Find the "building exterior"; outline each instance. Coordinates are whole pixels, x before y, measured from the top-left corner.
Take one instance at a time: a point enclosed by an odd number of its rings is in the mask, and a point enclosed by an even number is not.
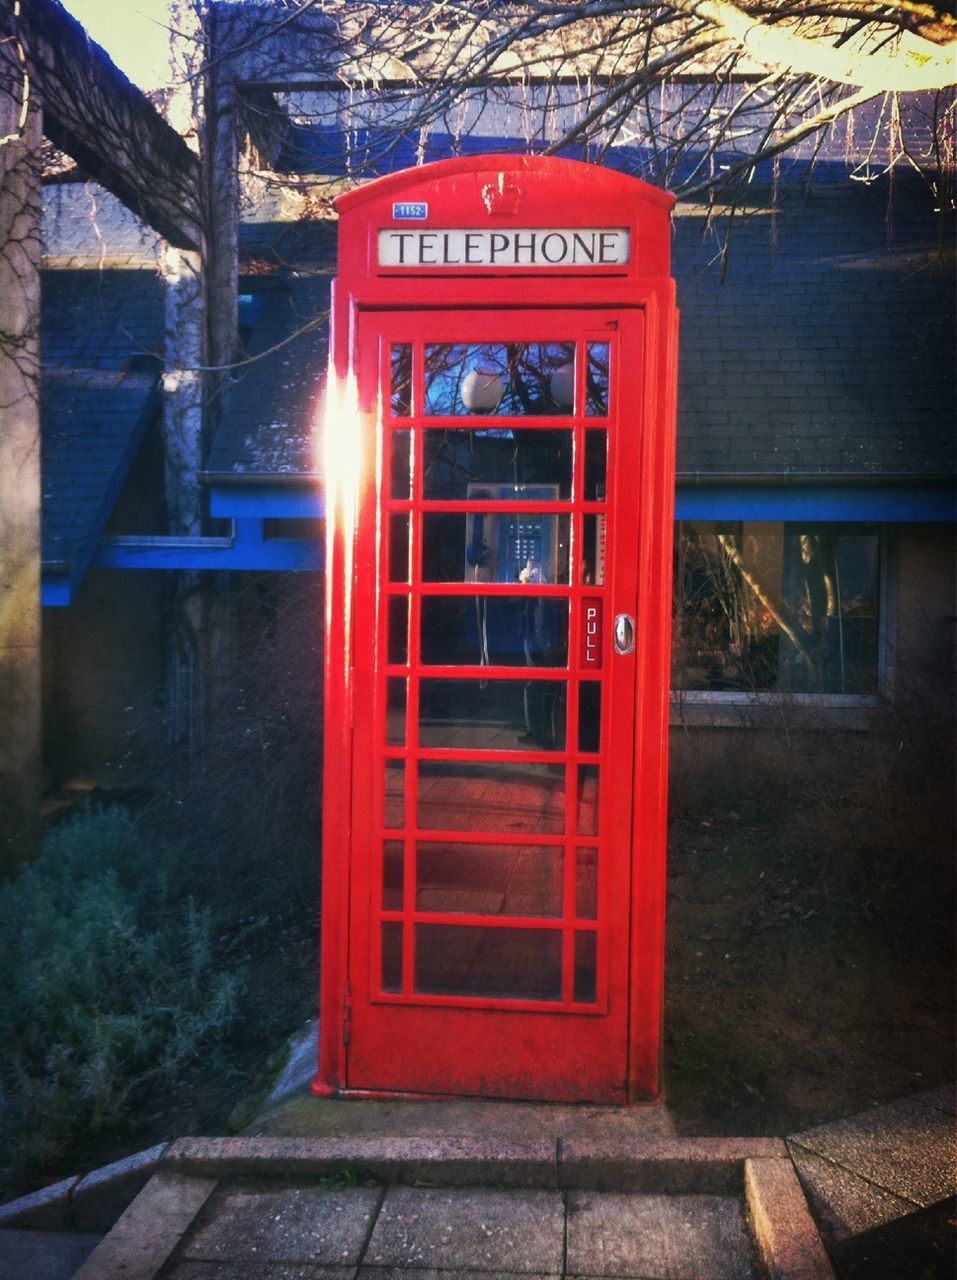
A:
[[[866,181],[844,142],[842,154],[795,158],[790,172],[758,171],[736,210],[679,202],[674,218],[673,258],[681,313],[673,722],[692,730],[774,727],[786,707],[792,724],[817,730],[877,730],[918,685],[947,690],[954,663],[954,361],[953,225],[922,174],[898,171]],[[361,124],[345,119],[341,96],[304,81],[305,45],[278,71],[270,44],[219,64],[215,91],[238,103],[232,136],[217,143],[221,195],[237,210],[235,323],[241,348],[199,438],[195,475],[205,509],[202,527],[185,532],[171,515],[168,456],[164,483],[163,405],[173,397],[167,351],[170,323],[158,266],[163,250],[156,234],[90,180],[45,187],[43,326],[43,577],[45,767],[51,786],[88,776],[112,781],[130,741],[129,727],[158,711],[189,722],[210,672],[172,670],[168,617],[174,575],[191,574],[214,597],[228,581],[322,582],[324,494],[317,435],[322,420],[329,285],[335,269],[335,223],[315,191],[335,190],[353,174],[369,174],[457,151],[488,153],[527,146],[508,103],[461,134],[433,132],[415,143],[387,146],[369,122],[376,100],[367,94]],[[635,167],[637,151],[610,148],[603,163]],[[218,22],[245,20],[225,6]]]

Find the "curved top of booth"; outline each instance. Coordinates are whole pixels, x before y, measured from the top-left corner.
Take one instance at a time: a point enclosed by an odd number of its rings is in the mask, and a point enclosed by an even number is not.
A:
[[[379,179],[338,197],[335,204],[340,217],[340,272],[358,270],[380,276],[409,275],[559,275],[668,276],[670,268],[670,213],[675,197],[638,179],[595,165],[559,158],[508,154],[446,159]]]

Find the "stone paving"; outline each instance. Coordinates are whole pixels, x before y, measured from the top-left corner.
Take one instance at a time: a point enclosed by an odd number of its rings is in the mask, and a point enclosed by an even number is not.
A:
[[[697,1276],[715,1280],[752,1280],[759,1272],[739,1196],[662,1195],[522,1189],[405,1187],[331,1189],[313,1186],[279,1189],[267,1183],[256,1187],[219,1187],[161,1274],[162,1280],[216,1280],[295,1276],[307,1280],[428,1280],[433,1276],[600,1277],[682,1280]]]
[[[790,1154],[816,1214],[828,1238],[839,1242],[943,1201],[957,1192],[957,1142],[955,1138],[955,1087],[943,1086],[920,1094],[806,1131],[787,1139]]]
[[[430,1119],[444,1134],[424,1136],[422,1104],[302,1103],[310,1136],[294,1136],[295,1107],[288,1098],[275,1114],[281,1135],[180,1139],[0,1206],[0,1280],[440,1280],[601,1278],[605,1280],[834,1280],[809,1204],[845,1280],[870,1280],[867,1262],[892,1246],[912,1262],[932,1245],[938,1257],[954,1252],[946,1202],[957,1186],[954,1089],[950,1085],[812,1129],[791,1138],[683,1139],[672,1137],[664,1110],[528,1107],[481,1103],[431,1104]]]

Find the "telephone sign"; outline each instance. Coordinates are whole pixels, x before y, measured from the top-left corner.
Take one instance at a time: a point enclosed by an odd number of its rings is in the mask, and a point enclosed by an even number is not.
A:
[[[669,196],[630,178],[564,160],[494,156],[444,161],[380,180],[339,198],[340,234],[324,447],[327,518],[327,570],[321,1035],[316,1094],[498,1097],[619,1103],[658,1093],[661,1020],[676,317],[669,263]]]

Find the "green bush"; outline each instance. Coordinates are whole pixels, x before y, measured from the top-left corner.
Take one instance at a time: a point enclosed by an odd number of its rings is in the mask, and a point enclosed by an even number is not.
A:
[[[233,1017],[238,987],[237,974],[217,971],[212,954],[213,922],[184,891],[189,868],[141,832],[128,813],[116,809],[87,812],[48,832],[40,856],[0,889],[0,969],[5,987],[0,1004],[0,1166],[6,1174],[36,1172],[74,1155],[92,1135],[122,1127],[133,1108],[142,1104],[153,1086],[170,1082],[220,1038]]]

